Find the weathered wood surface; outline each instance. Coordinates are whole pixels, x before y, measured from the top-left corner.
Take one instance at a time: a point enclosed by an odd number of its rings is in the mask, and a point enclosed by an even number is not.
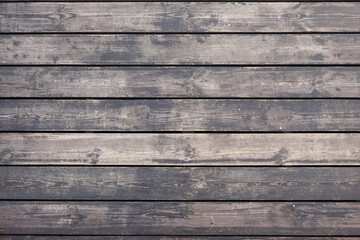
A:
[[[75,133],[69,134],[39,133],[1,133],[0,138],[0,165],[7,165],[130,165],[195,165],[202,166],[211,165],[252,166],[257,165],[280,166],[323,165],[347,165],[360,166],[360,134],[353,133],[345,134],[338,133],[304,134],[299,133],[293,134],[103,134],[99,133],[95,134],[90,133],[80,134]]]
[[[360,203],[352,202],[325,203],[299,202],[174,202],[31,202],[1,201],[0,206],[0,225],[7,234],[58,234],[115,235],[119,234],[130,235],[226,235],[305,235],[355,235],[360,235],[359,223],[360,219]]]
[[[326,64],[360,64],[360,34],[265,34],[208,34],[144,35],[140,34],[92,35],[9,35],[5,34],[0,36],[0,64],[72,64],[79,65],[90,64],[105,65],[132,64],[137,65],[146,64],[150,65],[161,64],[182,64],[186,65],[201,64],[315,64],[319,65]]]
[[[276,240],[299,240],[299,237],[271,237],[269,236],[265,237],[227,236],[205,236],[207,237],[201,236],[52,236],[46,236],[15,235],[1,235],[1,239],[6,240],[206,240],[210,239],[223,240]],[[353,237],[301,237],[301,239],[310,240],[356,240],[359,238]]]
[[[66,67],[0,67],[0,97],[148,97],[152,98],[161,97],[265,97],[317,98],[326,97],[360,97],[360,67],[354,67],[192,67],[96,67]]]
[[[6,2],[74,2],[72,3],[79,2],[129,2],[129,0],[6,0]],[[180,2],[226,2],[224,3],[233,2],[237,2],[237,0],[187,0],[183,0]],[[266,2],[322,2],[325,0],[269,0]],[[132,0],[132,2],[161,2],[163,1],[155,0]],[[240,2],[246,4],[250,2],[265,2],[262,0],[247,0]],[[344,2],[341,0],[328,0],[325,2]],[[167,0],[163,2],[179,2],[179,0]],[[357,0],[348,0],[345,2],[357,2]]]
[[[106,4],[101,3],[3,3],[0,7],[0,32],[14,33],[25,32],[149,32],[355,32],[360,31],[360,3],[356,2],[318,3],[301,3],[293,2],[271,3],[262,2],[252,3],[246,3],[230,2],[226,3],[210,2],[191,2],[175,2],[171,3],[161,2],[150,3],[146,2],[139,3],[129,2],[117,3],[111,2]]]
[[[52,100],[2,99],[0,103],[0,129],[9,131],[148,131],[288,131],[360,131],[360,100],[213,100],[170,100],[166,99],[160,100]]]
[[[356,168],[340,167],[309,167],[287,168],[219,167],[94,167],[28,167],[0,167],[0,199],[5,200],[9,199],[24,200],[208,200],[244,200],[249,201],[262,200],[360,200],[360,170]]]

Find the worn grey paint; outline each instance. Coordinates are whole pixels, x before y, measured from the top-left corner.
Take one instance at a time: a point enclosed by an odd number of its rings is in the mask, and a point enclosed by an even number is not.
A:
[[[81,168],[67,167],[25,167],[6,167],[0,168],[0,199],[35,200],[164,200],[245,200],[250,201],[259,200],[360,200],[360,177],[359,170],[355,168],[328,167],[274,168],[202,167],[98,167],[94,168],[88,167]]]
[[[134,34],[96,35],[66,35],[62,34],[52,35],[6,35],[0,35],[0,64],[69,64],[82,65],[86,64],[109,65],[130,64],[139,65],[146,64],[150,65],[163,64],[182,64],[186,65],[203,64],[314,64],[318,65],[327,64],[360,64],[360,34],[265,34],[186,34],[164,35],[159,34],[151,35]]]
[[[360,134],[354,133],[341,134],[337,133],[275,134],[198,134],[128,134],[74,133],[70,134],[56,133],[1,133],[0,138],[0,164],[7,165],[134,165],[191,165],[206,166],[217,165],[246,166],[263,165],[272,166],[337,165],[345,165],[360,166]]]
[[[161,2],[147,3],[124,2],[122,3],[111,3],[105,4],[95,3],[3,3],[0,8],[0,32],[100,32],[160,32],[356,32],[360,31],[360,3],[352,2],[346,2],[328,3],[324,2],[314,3],[307,3],[289,2],[275,3],[259,2],[255,3],[233,2],[222,3],[214,2]]]
[[[354,97],[360,96],[360,67],[354,67],[182,67],[177,67],[0,67],[0,97],[7,97],[129,97],[149,97],[153,98],[164,97],[184,97],[188,98],[207,97],[289,97],[293,98]]]
[[[306,235],[339,235],[356,236],[360,234],[359,222],[360,214],[360,203],[352,202],[269,202],[35,202],[1,201],[0,210],[2,214],[0,221],[2,228],[6,230],[8,234],[56,234],[117,235],[121,234],[132,235],[246,235],[303,235],[306,231]]]
[[[0,129],[10,131],[140,131],[269,131],[358,131],[360,127],[358,119],[360,115],[360,100],[191,100],[171,100],[165,99],[159,100],[25,100],[0,100]]]

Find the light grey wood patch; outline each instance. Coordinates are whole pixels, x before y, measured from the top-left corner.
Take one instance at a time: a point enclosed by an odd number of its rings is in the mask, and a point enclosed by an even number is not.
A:
[[[166,99],[160,100],[54,100],[2,99],[0,103],[0,129],[9,131],[137,131],[264,131],[360,131],[360,100],[213,100],[170,100]]]
[[[249,201],[260,200],[360,200],[360,170],[356,168],[328,167],[268,168],[236,167],[107,167],[28,167],[0,167],[0,199],[5,200],[9,199],[24,200],[209,200],[244,200]]]
[[[128,2],[118,3],[111,2],[107,3],[3,3],[0,8],[0,32],[14,33],[29,32],[163,32],[355,32],[360,31],[360,2],[341,2],[331,3],[327,2],[315,3],[284,2],[278,3],[271,3],[263,2],[249,3],[229,2],[225,3],[211,2],[169,2],[144,2],[140,3]]]
[[[1,217],[0,224],[7,234],[57,234],[116,235],[120,234],[127,235],[250,235],[303,235],[306,231],[306,235],[344,235],[351,236],[360,234],[359,222],[360,214],[360,203],[354,202],[268,202],[31,202],[1,201],[0,206]]]
[[[354,67],[190,67],[67,67],[62,67],[0,67],[0,97],[7,97],[145,97],[235,97],[286,97],[297,98],[328,97],[360,97],[360,67]]]
[[[200,166],[211,165],[251,166],[256,165],[282,166],[321,165],[347,165],[360,166],[360,134],[353,133],[345,134],[340,133],[334,134],[325,133],[315,134],[193,134],[97,134],[88,133],[84,134],[24,133],[1,133],[0,138],[0,165],[7,165],[130,165],[196,165]]]
[[[146,64],[150,65],[163,64],[182,64],[186,65],[201,64],[331,64],[360,64],[360,34],[265,34],[220,34],[215,35],[207,34],[144,35],[140,34],[90,35],[6,35],[0,35],[0,64],[70,64],[79,65],[90,64],[107,65],[130,64],[137,65]]]

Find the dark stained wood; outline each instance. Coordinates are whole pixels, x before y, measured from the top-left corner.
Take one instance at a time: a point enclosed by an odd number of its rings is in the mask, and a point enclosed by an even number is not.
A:
[[[31,202],[1,201],[0,206],[1,217],[0,224],[7,234],[81,234],[92,235],[96,234],[113,235],[123,234],[128,235],[251,235],[305,235],[348,235],[360,235],[359,223],[360,219],[360,203],[352,202],[340,202],[336,203],[326,202],[209,202]]]
[[[360,100],[212,100],[170,100],[166,99],[160,100],[42,100],[14,99],[8,100],[2,99],[0,103],[0,129],[8,131],[146,131],[286,131],[360,131]]]
[[[24,200],[248,200],[356,200],[360,199],[360,178],[359,169],[355,168],[327,167],[276,168],[196,167],[71,167],[1,167],[0,172],[0,199],[5,200],[9,199]]]
[[[1,133],[0,138],[0,164],[5,165],[126,165],[196,165],[200,166],[211,165],[252,166],[257,165],[280,166],[325,165],[347,165],[360,166],[360,134],[331,134],[327,133],[313,134],[192,134],[96,134],[88,133],[80,134],[74,133],[70,134],[38,133]]]
[[[38,3],[3,3],[0,8],[0,32],[14,33],[27,32],[161,32],[355,32],[360,31],[360,3],[356,2],[318,3],[300,3],[294,2],[272,3],[261,2],[253,3],[240,3],[236,2],[220,3],[215,2],[209,3],[169,2],[144,3],[124,2],[122,3]]]
[[[300,240],[299,237],[252,237],[240,236],[242,237],[230,236],[223,237],[219,236],[205,236],[207,237],[199,236],[37,236],[15,235],[8,235],[6,236],[2,236],[1,239],[6,240],[206,240],[210,239],[210,240],[214,239],[219,240],[266,240],[264,239],[271,240]],[[301,237],[301,239],[321,240],[357,240],[357,238],[351,237]]]
[[[160,97],[287,97],[297,98],[328,97],[360,97],[360,67],[355,67],[0,67],[0,97],[149,97],[153,98]]]
[[[146,64],[150,65],[161,64],[182,64],[186,65],[201,64],[315,64],[319,65],[326,64],[360,64],[360,34],[265,34],[226,34],[218,35],[205,34],[147,35],[138,34],[96,35],[5,35],[0,35],[0,64],[73,64],[77,65],[90,64],[106,65],[131,64],[137,65]]]

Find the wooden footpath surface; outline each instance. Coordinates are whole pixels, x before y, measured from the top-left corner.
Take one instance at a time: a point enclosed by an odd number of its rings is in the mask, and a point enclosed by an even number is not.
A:
[[[285,240],[312,239],[354,240],[360,237],[360,4],[355,1],[204,1],[101,1],[11,0],[0,3],[0,238],[7,240],[146,240],[203,240],[208,239],[231,240]]]

